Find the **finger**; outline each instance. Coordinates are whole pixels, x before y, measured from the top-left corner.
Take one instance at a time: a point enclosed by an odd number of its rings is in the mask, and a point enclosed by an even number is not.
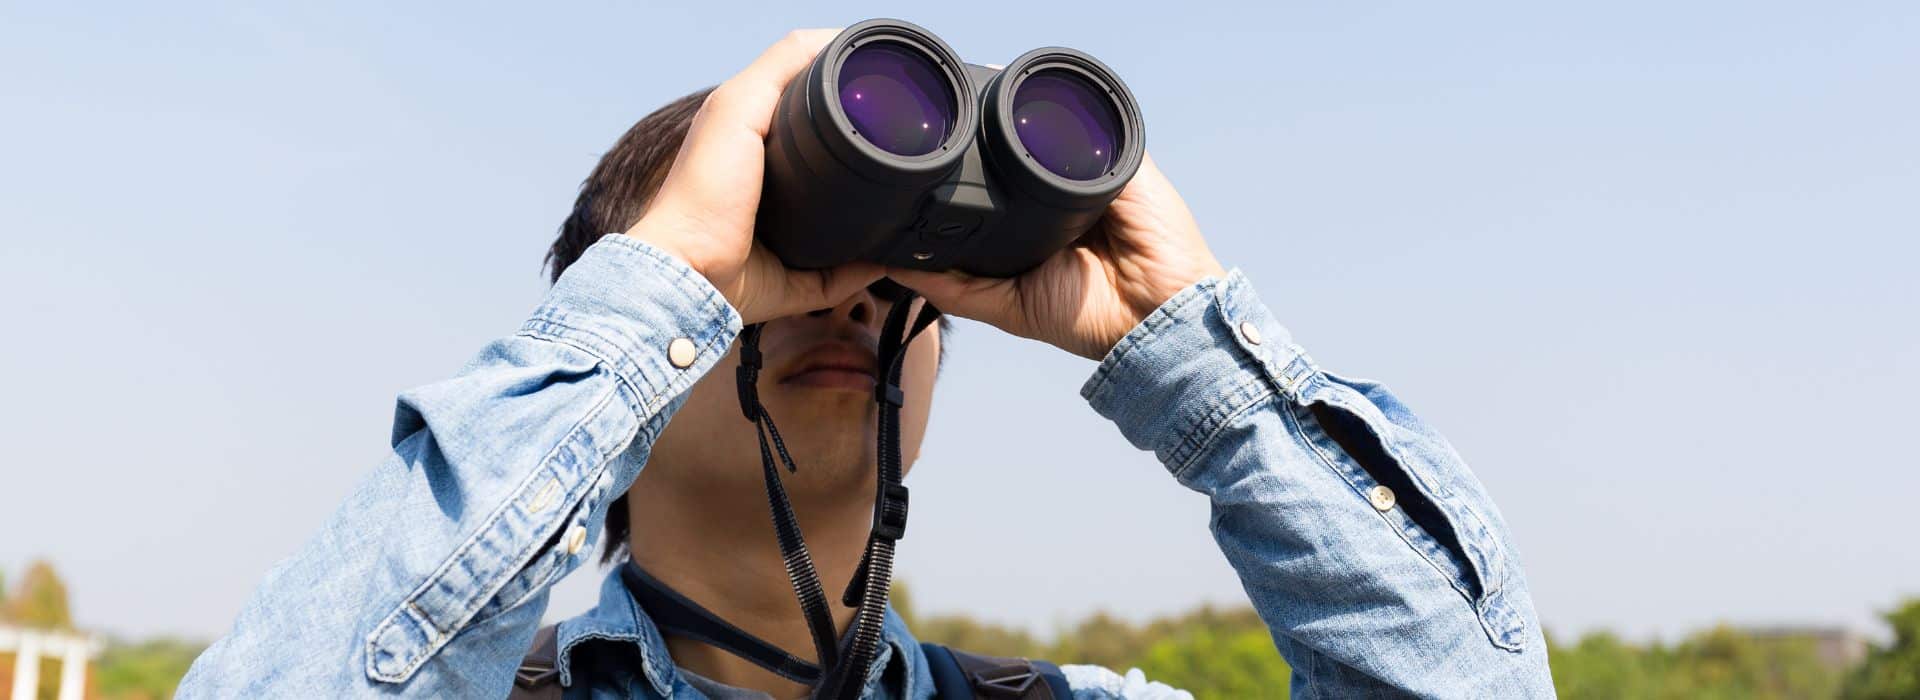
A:
[[[1173,191],[1172,185],[1149,154],[1143,153],[1142,162],[1134,175],[1123,189],[1120,196],[1132,199],[1160,197],[1163,192]]]
[[[766,308],[755,307],[742,313],[746,323],[803,313],[836,306],[858,293],[884,276],[884,267],[873,263],[856,262],[822,270],[793,270],[784,267],[761,247],[756,246],[755,255],[766,254],[769,263],[757,266],[756,277],[778,280],[764,287],[769,292],[760,296],[767,299]]]
[[[748,67],[714,89],[701,108],[696,125],[706,127],[701,135],[710,138],[735,139],[743,133],[752,135],[757,142],[765,139],[782,90],[839,33],[837,29],[795,30],[768,48]],[[704,143],[690,134],[689,143],[692,148],[700,148]]]
[[[1018,288],[1014,280],[976,277],[958,271],[934,272],[904,268],[887,268],[885,276],[918,293],[943,312],[985,322],[1008,330],[1017,317],[1019,308]]]
[[[757,199],[766,136],[784,86],[839,32],[833,29],[796,30],[774,44],[744,70],[714,89],[708,96],[692,123],[667,179],[662,183],[660,200],[664,203],[681,201],[681,196],[693,196],[691,203],[702,209],[728,209],[736,200]]]
[[[715,105],[716,116],[742,120],[742,124],[764,139],[781,92],[841,30],[837,29],[805,29],[793,31],[770,47],[751,64],[722,87],[731,87],[720,103]]]
[[[798,284],[800,288],[791,290],[796,300],[797,311],[805,311],[835,306],[858,293],[884,277],[885,267],[867,262],[854,262],[821,271],[789,271],[789,280]]]

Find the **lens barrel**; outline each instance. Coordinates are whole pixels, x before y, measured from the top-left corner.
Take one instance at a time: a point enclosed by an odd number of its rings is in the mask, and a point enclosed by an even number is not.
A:
[[[1092,57],[1072,49],[1050,48],[1025,53],[1001,70],[966,64],[937,36],[909,22],[879,18],[855,24],[836,37],[784,91],[767,139],[766,176],[755,234],[791,268],[823,268],[858,260],[929,270],[959,269],[977,275],[1005,277],[1030,269],[1089,230],[1138,167],[1144,152],[1142,120],[1132,95],[1112,71]]]

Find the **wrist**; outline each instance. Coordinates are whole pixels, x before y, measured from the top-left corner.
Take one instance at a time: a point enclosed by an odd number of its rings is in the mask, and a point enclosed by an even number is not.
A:
[[[660,233],[637,224],[634,228],[622,234],[641,241],[686,265],[702,276],[712,281],[704,263],[692,255],[672,237]]]

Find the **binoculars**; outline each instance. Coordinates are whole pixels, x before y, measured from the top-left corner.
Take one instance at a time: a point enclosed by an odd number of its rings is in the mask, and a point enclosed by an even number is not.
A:
[[[1044,48],[1025,53],[999,69],[964,63],[946,43],[925,29],[903,21],[876,18],[846,28],[784,89],[766,141],[766,170],[755,235],[790,267],[816,270],[858,260],[933,271],[955,269],[979,276],[1010,277],[1037,265],[1091,229],[1138,168],[1144,153],[1142,119],[1133,95],[1108,67],[1085,53],[1065,48]]]

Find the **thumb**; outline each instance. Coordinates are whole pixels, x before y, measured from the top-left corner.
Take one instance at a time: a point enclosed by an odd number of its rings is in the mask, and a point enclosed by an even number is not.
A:
[[[1009,331],[1017,322],[1020,308],[1018,291],[1015,280],[977,277],[958,271],[934,272],[907,268],[889,267],[886,272],[887,277],[919,294],[943,312],[991,324]]]
[[[787,283],[780,306],[784,313],[799,313],[834,306],[882,278],[884,269],[881,265],[865,262],[854,262],[823,270],[799,271],[781,268]]]

